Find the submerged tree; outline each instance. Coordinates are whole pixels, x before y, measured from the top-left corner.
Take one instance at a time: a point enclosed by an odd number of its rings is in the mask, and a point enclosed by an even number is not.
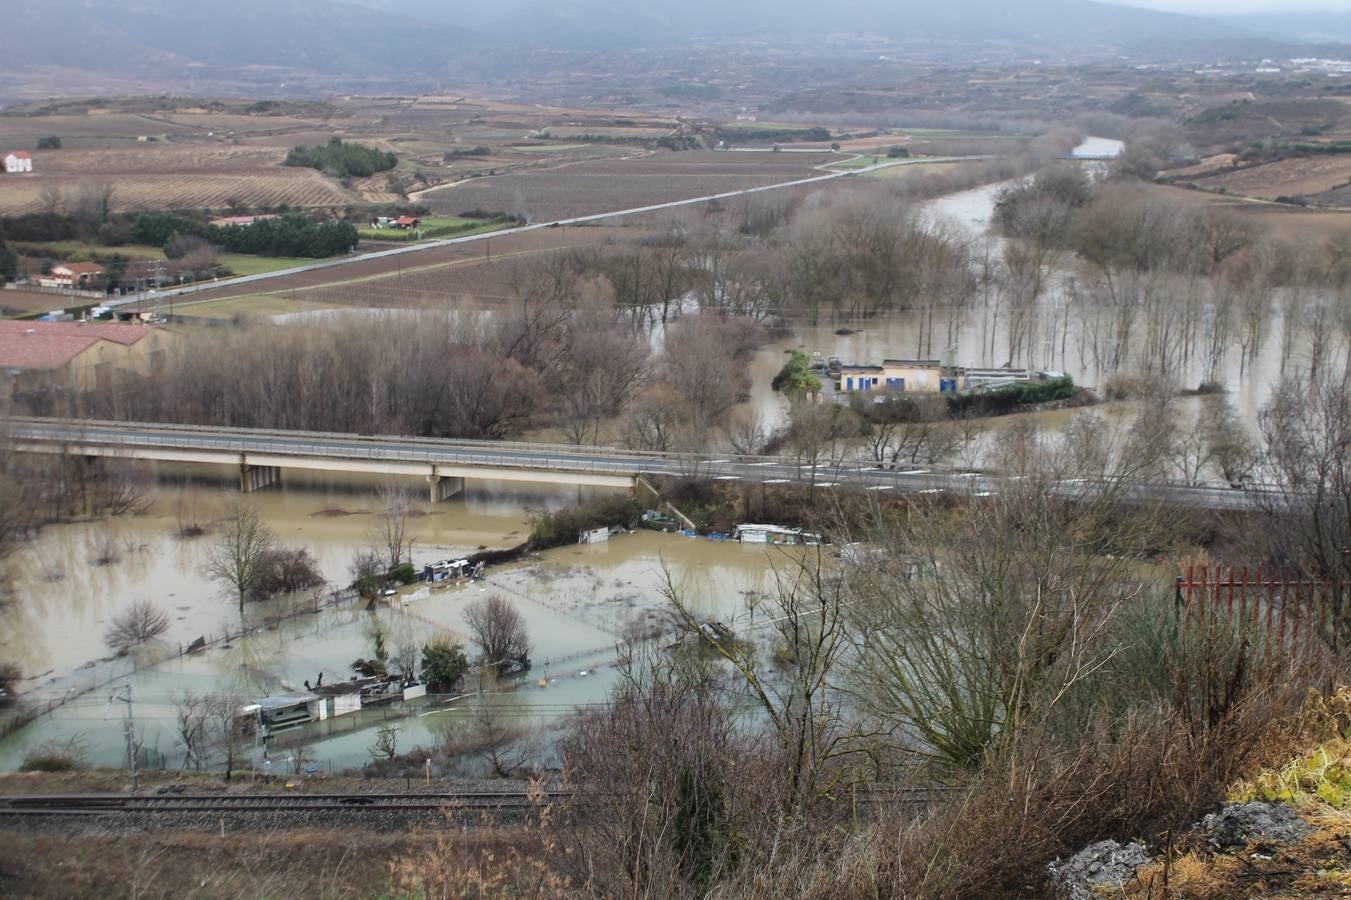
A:
[[[500,596],[493,595],[470,604],[465,608],[464,615],[472,637],[483,655],[484,663],[499,672],[505,671],[514,664],[528,662],[530,645],[524,617],[511,602]]]
[[[129,608],[114,616],[113,620],[105,634],[105,643],[120,656],[127,654],[138,646],[158,636],[169,628],[169,616],[161,609],[149,601],[142,600],[134,603]]]
[[[237,596],[241,623],[243,619],[245,598],[264,572],[264,566],[276,543],[274,535],[261,521],[256,510],[242,502],[237,503],[221,527],[221,533],[208,558],[207,571],[208,576],[230,590]]]

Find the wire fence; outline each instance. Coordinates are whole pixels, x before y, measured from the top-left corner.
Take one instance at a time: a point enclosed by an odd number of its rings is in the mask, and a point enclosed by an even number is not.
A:
[[[243,636],[274,628],[282,623],[313,615],[348,604],[359,596],[352,589],[335,589],[324,593],[298,598],[295,606],[289,610],[264,616],[247,628],[231,630],[226,627],[219,633],[205,633],[196,641],[170,648],[161,646],[157,652],[144,652],[98,661],[58,680],[60,693],[42,700],[22,699],[0,716],[0,740],[41,718],[97,690],[157,668],[167,662],[208,649],[224,646]]]

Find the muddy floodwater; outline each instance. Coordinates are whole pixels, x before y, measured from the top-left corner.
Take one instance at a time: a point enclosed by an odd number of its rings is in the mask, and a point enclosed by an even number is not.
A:
[[[761,349],[753,362],[753,388],[743,414],[758,417],[768,431],[786,424],[789,404],[769,384],[791,350],[800,350],[815,357],[837,356],[847,364],[876,364],[887,358],[938,358],[946,347],[954,347],[959,365],[994,368],[1008,364],[1035,370],[1053,370],[1071,375],[1079,385],[1100,389],[1111,376],[1141,374],[1134,360],[1114,372],[1093,358],[1085,330],[1091,326],[1091,313],[1071,310],[1069,298],[1076,276],[1068,258],[1051,278],[1040,304],[1045,323],[1059,316],[1063,326],[1057,330],[1048,325],[1031,346],[1009,359],[1007,317],[992,316],[977,297],[963,309],[906,310],[860,321],[792,322],[789,335]],[[1307,340],[1297,331],[1284,361],[1281,354],[1287,325],[1281,302],[1272,307],[1256,353],[1245,361],[1234,335],[1213,374],[1214,380],[1224,386],[1238,416],[1251,427],[1283,372],[1299,371],[1308,364]],[[988,242],[995,256],[1002,240],[990,231],[997,196],[1008,184],[999,182],[926,201],[921,212],[928,223],[954,228],[980,248]],[[1172,374],[1180,387],[1194,388],[1207,377],[1202,353],[1196,352]],[[1074,150],[1078,156],[1103,157],[1121,152],[1121,142],[1091,137]],[[1193,415],[1197,402],[1190,400],[1179,404],[1179,414]],[[1068,417],[1049,416],[1048,425]],[[1137,329],[1136,343],[1142,342],[1143,329]],[[1137,348],[1127,345],[1128,357]]]
[[[240,638],[237,604],[205,576],[204,566],[214,539],[210,529],[237,497],[237,483],[213,467],[165,466],[160,472],[152,507],[145,515],[50,527],[9,562],[7,627],[0,639],[0,652],[26,675],[19,687],[28,702],[40,705],[73,698],[0,741],[0,770],[15,769],[28,747],[78,734],[96,765],[119,765],[125,760],[122,702],[108,703],[113,689],[131,683],[137,732],[152,759],[179,766],[183,751],[175,738],[173,696],[177,691],[228,692],[250,699],[296,691],[323,675],[324,685],[349,679],[353,659],[372,656],[372,633],[378,623],[391,650],[447,633],[469,644],[462,609],[473,600],[496,593],[514,601],[527,618],[534,668],[519,689],[496,700],[521,722],[543,729],[577,707],[604,701],[614,681],[615,645],[628,633],[658,630],[667,620],[662,588],[670,578],[693,608],[715,620],[736,619],[748,594],[771,588],[776,570],[792,564],[791,551],[645,531],[617,535],[607,544],[564,547],[488,571],[484,582],[435,590],[413,584],[372,614],[357,600],[316,608],[306,595],[248,607],[247,617],[261,628]],[[286,546],[304,546],[318,561],[331,586],[344,585],[354,553],[368,542],[379,482],[361,477],[306,477],[306,473],[285,471],[282,485],[249,495],[261,517]],[[419,503],[411,528],[414,564],[518,544],[528,534],[528,510],[577,502],[579,490],[470,482],[465,496],[437,504]],[[368,761],[375,726],[390,712],[331,721],[305,738],[307,760],[322,769],[356,766]],[[112,660],[102,638],[113,616],[139,600],[148,600],[170,613],[170,628],[138,656]],[[430,705],[399,721],[401,748],[426,744],[463,716],[462,703]],[[191,539],[176,536],[185,517],[206,524],[207,534]],[[180,651],[199,636],[212,643],[197,654]]]

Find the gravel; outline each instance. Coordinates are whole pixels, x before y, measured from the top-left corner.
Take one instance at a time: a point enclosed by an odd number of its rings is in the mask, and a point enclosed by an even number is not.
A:
[[[1088,900],[1099,895],[1098,888],[1120,888],[1132,879],[1139,868],[1151,860],[1146,846],[1139,843],[1121,844],[1114,840],[1105,840],[1089,846],[1065,860],[1057,860],[1049,865],[1051,880],[1072,900]]]

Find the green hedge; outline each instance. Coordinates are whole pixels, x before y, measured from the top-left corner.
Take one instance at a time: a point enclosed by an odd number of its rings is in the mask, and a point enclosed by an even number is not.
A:
[[[964,415],[991,416],[1006,414],[1021,406],[1071,399],[1076,390],[1072,377],[1067,375],[1054,379],[1021,383],[989,392],[960,394],[948,397],[949,415],[955,418]]]

